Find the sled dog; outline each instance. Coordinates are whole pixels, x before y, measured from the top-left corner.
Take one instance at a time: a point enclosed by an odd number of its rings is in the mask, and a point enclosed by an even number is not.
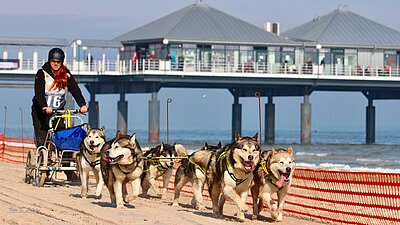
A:
[[[121,131],[117,131],[116,137],[110,141],[105,143],[101,151],[101,169],[104,181],[110,193],[111,202],[116,205],[117,208],[124,208],[124,198],[126,202],[138,196],[140,187],[140,179],[143,169],[143,154],[139,143],[134,133],[132,136],[126,135],[122,135]],[[126,187],[131,187],[131,194],[127,195],[129,192]],[[133,184],[133,189],[131,184],[131,183]]]
[[[273,149],[270,151],[264,151],[261,155],[261,161],[254,172],[254,185],[251,190],[253,201],[253,219],[258,219],[264,204],[270,209],[272,219],[276,221],[282,221],[282,211],[286,195],[291,184],[293,173],[295,169],[295,160],[292,154],[293,151],[291,146],[286,149]],[[271,196],[273,193],[277,193],[278,198],[277,202],[272,201]]]
[[[192,183],[193,197],[191,204],[196,209],[201,210],[205,209],[202,203],[202,197],[203,189],[206,179],[206,174],[208,173],[209,167],[212,157],[215,157],[215,152],[219,149],[221,149],[221,141],[216,146],[210,145],[206,142],[203,148],[189,155],[187,159],[182,160],[181,164],[176,171],[174,183],[174,197],[173,206],[178,206],[180,193],[183,187],[186,183],[190,182]]]
[[[147,196],[148,191],[150,188],[159,196],[161,196],[161,199],[166,199],[166,195],[167,189],[171,176],[173,167],[177,158],[177,152],[175,148],[175,144],[171,145],[162,143],[161,144],[151,149],[143,155],[146,159],[144,163],[144,171],[141,177],[142,194]],[[163,186],[161,194],[156,184],[156,178],[163,176]]]
[[[101,196],[101,193],[104,183],[101,173],[100,166],[100,151],[106,141],[105,134],[105,130],[104,125],[101,129],[95,128],[91,128],[90,125],[87,125],[87,134],[83,140],[80,146],[80,152],[76,156],[76,160],[77,170],[79,171],[81,183],[81,198],[86,198],[87,197],[89,177],[89,173],[91,170],[94,174],[96,181],[96,188],[95,197],[100,200]]]
[[[252,137],[242,137],[238,131],[235,135],[235,139],[232,143],[225,146],[222,150],[217,152],[215,159],[212,161],[210,166],[212,171],[207,177],[209,188],[209,193],[212,201],[213,209],[213,214],[219,217],[222,217],[224,203],[226,198],[231,199],[236,205],[238,209],[236,214],[240,222],[245,220],[244,213],[248,210],[245,204],[247,197],[249,188],[251,187],[253,180],[253,173],[259,161],[260,153],[260,147],[257,141],[258,137],[258,132]]]

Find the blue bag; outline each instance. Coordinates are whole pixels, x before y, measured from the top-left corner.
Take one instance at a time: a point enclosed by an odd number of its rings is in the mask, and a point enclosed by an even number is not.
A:
[[[74,150],[79,151],[80,149],[80,145],[82,141],[85,138],[86,134],[86,130],[82,128],[83,124],[78,126],[72,127],[67,129],[55,131],[54,135],[53,136],[54,140],[53,141],[59,150]]]

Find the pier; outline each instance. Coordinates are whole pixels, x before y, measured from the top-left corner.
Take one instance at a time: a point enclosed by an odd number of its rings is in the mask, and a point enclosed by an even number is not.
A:
[[[357,15],[345,8],[341,8],[299,27],[307,26],[303,29],[293,29],[280,34],[278,29],[274,31],[263,30],[213,8],[203,3],[198,2],[110,40],[75,39],[71,42],[63,39],[0,38],[0,45],[4,46],[0,63],[0,87],[15,88],[31,88],[33,84],[33,74],[45,63],[47,55],[39,56],[39,48],[47,50],[57,45],[65,50],[67,56],[64,62],[79,83],[84,84],[90,94],[89,107],[89,123],[94,127],[99,126],[99,113],[102,105],[95,99],[98,94],[119,94],[119,100],[117,106],[117,129],[126,132],[128,117],[128,103],[125,98],[126,94],[146,93],[150,95],[149,104],[149,142],[156,143],[160,141],[160,102],[157,95],[161,88],[191,88],[224,89],[232,93],[232,139],[236,131],[242,131],[242,107],[239,100],[244,97],[254,97],[256,92],[268,99],[265,109],[263,139],[270,144],[275,143],[275,107],[274,98],[296,96],[303,97],[303,102],[300,106],[300,141],[304,144],[311,144],[312,116],[312,103],[309,98],[316,91],[361,92],[368,101],[365,112],[366,118],[365,143],[375,143],[375,111],[374,100],[400,99],[400,32],[388,28]],[[314,32],[345,33],[349,35],[345,37],[339,36],[333,41],[328,34]],[[33,48],[33,54],[28,56],[23,53],[23,47]],[[93,49],[101,50],[101,55],[93,59]],[[357,24],[351,32],[340,30]],[[106,55],[107,50],[114,51],[114,55]],[[218,24],[210,18],[219,18]],[[331,26],[332,21],[340,25]]]

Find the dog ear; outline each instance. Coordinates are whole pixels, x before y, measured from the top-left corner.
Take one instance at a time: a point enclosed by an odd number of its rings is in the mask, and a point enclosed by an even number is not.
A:
[[[162,152],[164,148],[164,144],[162,141],[161,144],[159,148],[157,148],[158,153],[159,152]]]
[[[117,130],[116,134],[116,138],[118,138],[122,136],[123,135],[121,131],[119,130]]]
[[[202,149],[206,150],[210,149],[209,148],[207,141],[206,143],[205,141],[204,148]]]
[[[91,127],[88,123],[86,126],[86,131],[88,132],[91,128]]]
[[[239,132],[238,130],[235,134],[235,141],[237,141],[241,139],[242,139],[242,137]]]
[[[136,144],[136,134],[134,133],[130,138],[130,142],[134,147]]]
[[[274,147],[272,147],[271,154],[272,155],[274,155],[278,153],[277,149],[276,151]]]
[[[287,150],[289,154],[291,154],[292,156],[293,150],[291,145],[290,145]]]
[[[100,131],[104,132],[105,130],[105,126],[102,126],[100,129]]]
[[[222,144],[220,141],[217,145],[218,150],[220,147],[221,149]]]
[[[252,139],[255,141],[259,140],[258,139],[258,131],[253,137]]]

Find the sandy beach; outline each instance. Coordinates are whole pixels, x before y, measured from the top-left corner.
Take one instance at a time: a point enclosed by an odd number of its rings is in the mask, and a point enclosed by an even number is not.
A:
[[[204,202],[208,208],[204,211],[196,211],[190,207],[190,195],[182,195],[180,199],[181,203],[179,207],[174,207],[170,206],[173,193],[169,191],[167,200],[162,200],[158,198],[148,198],[138,197],[123,209],[116,209],[111,206],[108,191],[104,186],[103,193],[103,198],[99,200],[93,198],[94,186],[94,180],[90,181],[91,188],[89,192],[89,198],[85,199],[80,199],[80,187],[78,182],[71,183],[62,181],[62,173],[58,177],[60,181],[50,183],[41,188],[33,186],[29,184],[25,184],[23,180],[25,171],[22,165],[0,162],[0,223],[3,224],[161,224],[230,224],[235,223],[240,224],[234,217],[234,213],[235,209],[233,205],[227,204],[224,211],[225,218],[214,218],[210,209],[211,203],[208,201]],[[285,216],[283,223],[277,224],[294,225],[316,225],[322,224],[287,216]],[[248,219],[245,224],[274,224],[267,212],[263,210],[262,214],[261,221],[250,221],[250,211],[246,216]]]

